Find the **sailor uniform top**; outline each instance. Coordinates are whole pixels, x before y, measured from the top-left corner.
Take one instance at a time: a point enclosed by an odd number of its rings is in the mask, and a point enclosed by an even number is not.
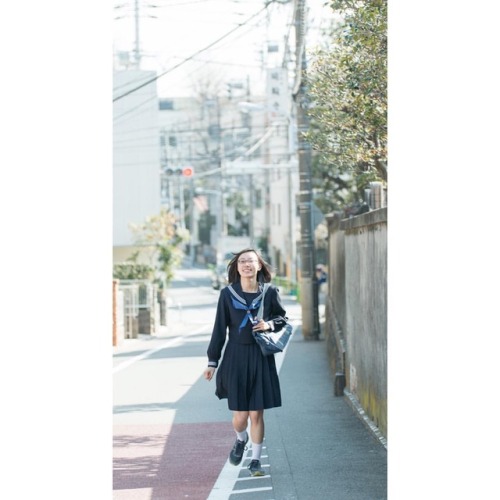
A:
[[[252,334],[252,319],[256,316],[262,298],[263,284],[259,283],[259,292],[251,293],[243,292],[239,281],[221,289],[211,339],[207,352],[208,358],[208,366],[217,368],[226,339],[231,343],[242,344],[256,344]],[[287,322],[286,312],[282,304],[278,289],[273,285],[269,285],[264,298],[264,319],[269,325],[273,331],[279,331]]]

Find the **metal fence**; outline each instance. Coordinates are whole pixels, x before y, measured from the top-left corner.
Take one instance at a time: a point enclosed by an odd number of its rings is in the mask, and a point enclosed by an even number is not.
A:
[[[119,290],[123,295],[123,304],[122,304],[124,332],[124,338],[137,338],[139,334],[155,334],[158,330],[160,322],[160,304],[158,300],[158,287],[149,281],[143,280],[120,280],[118,286]]]

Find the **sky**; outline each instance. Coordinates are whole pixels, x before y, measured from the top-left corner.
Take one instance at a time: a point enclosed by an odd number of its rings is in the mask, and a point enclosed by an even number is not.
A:
[[[250,83],[253,93],[263,92],[265,79],[262,64],[281,64],[285,38],[288,34],[294,40],[294,30],[292,26],[293,2],[272,4],[264,10],[264,0],[156,0],[154,9],[143,0],[138,0],[139,10],[138,37],[141,50],[141,68],[156,71],[160,74],[180,64],[180,66],[158,79],[158,94],[163,97],[193,95],[193,82],[205,78],[218,78],[232,81],[250,78]],[[113,48],[115,52],[130,52],[134,50],[136,37],[135,0],[115,0],[113,12]],[[314,44],[320,32],[320,26],[325,24],[330,15],[330,9],[323,6],[321,2],[309,2],[308,29],[308,39]],[[279,46],[279,53],[268,53],[268,44]],[[189,62],[182,62],[196,54]],[[202,50],[213,44],[208,50]],[[221,42],[213,43],[222,38]]]

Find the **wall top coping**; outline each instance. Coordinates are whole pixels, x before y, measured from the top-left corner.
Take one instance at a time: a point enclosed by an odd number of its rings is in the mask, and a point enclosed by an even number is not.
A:
[[[341,219],[339,227],[342,230],[346,230],[353,229],[364,226],[371,225],[384,222],[387,222],[387,207],[382,208],[378,209],[346,219]]]

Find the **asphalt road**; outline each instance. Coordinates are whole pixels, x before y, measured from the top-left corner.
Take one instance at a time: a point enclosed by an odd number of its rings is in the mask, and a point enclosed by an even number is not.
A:
[[[206,354],[219,293],[210,287],[209,272],[200,270],[179,271],[169,290],[168,329],[162,336],[127,340],[115,352],[113,358],[113,420],[113,463],[113,499],[206,499],[224,464],[234,439],[228,411],[215,397],[213,384],[203,379],[202,373],[206,365]]]

